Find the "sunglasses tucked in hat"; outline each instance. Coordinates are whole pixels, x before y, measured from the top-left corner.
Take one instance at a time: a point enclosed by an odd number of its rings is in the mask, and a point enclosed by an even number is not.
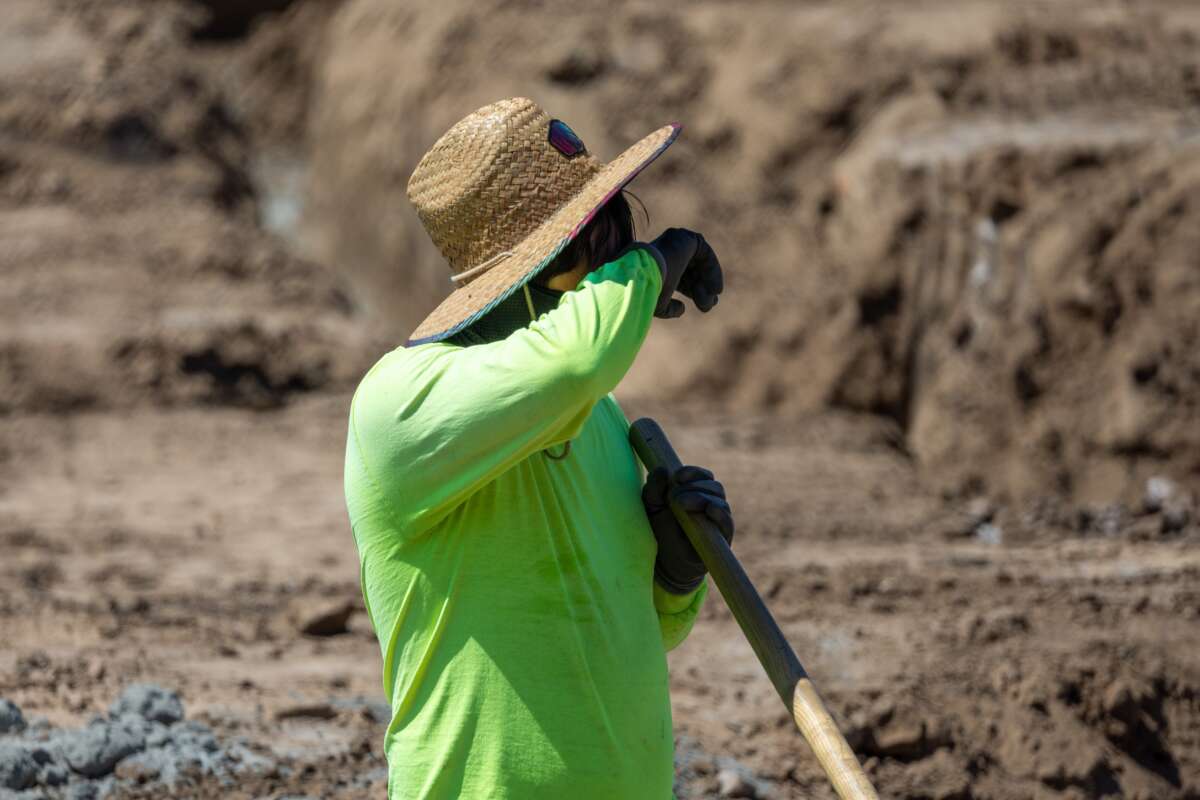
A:
[[[673,123],[655,131],[606,164],[591,155],[577,135],[563,121],[552,119],[533,100],[513,98],[485,106],[454,125],[421,160],[408,183],[408,195],[428,233],[449,264],[455,289],[411,334],[408,345],[444,340],[471,324],[536,275],[576,236],[602,206],[670,145],[681,129]]]

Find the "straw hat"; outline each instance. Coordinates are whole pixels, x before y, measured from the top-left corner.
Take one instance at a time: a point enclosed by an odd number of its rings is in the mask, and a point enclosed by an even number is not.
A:
[[[454,291],[412,332],[407,345],[442,340],[462,330],[530,280],[562,250],[604,204],[668,147],[681,130],[675,123],[658,129],[606,164],[593,157],[566,123],[552,119],[537,104],[526,98],[512,98],[483,107],[454,125],[419,162],[406,189],[427,232],[449,264]]]

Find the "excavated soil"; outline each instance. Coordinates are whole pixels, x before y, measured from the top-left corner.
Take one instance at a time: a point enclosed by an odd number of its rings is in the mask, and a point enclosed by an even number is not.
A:
[[[650,233],[671,224],[702,229],[727,264],[729,289],[715,313],[659,324],[619,394],[628,414],[658,418],[685,460],[711,466],[728,487],[738,519],[737,551],[882,793],[895,799],[1200,798],[1200,11],[1190,2],[696,2],[682,15],[642,2],[570,10],[496,0],[446,0],[423,9],[390,1],[9,0],[0,19],[0,661],[0,797],[383,797],[380,656],[358,597],[358,566],[340,495],[346,409],[357,377],[447,291],[445,275],[402,195],[408,172],[439,132],[482,102],[528,94],[571,123],[602,158],[665,121],[682,120],[685,135],[634,187],[650,212]],[[677,743],[677,797],[833,798],[833,794],[715,592],[690,639],[670,656]]]

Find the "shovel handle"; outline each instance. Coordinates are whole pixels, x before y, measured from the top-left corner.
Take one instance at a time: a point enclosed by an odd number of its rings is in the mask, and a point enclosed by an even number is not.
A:
[[[784,635],[714,522],[699,514],[690,513],[673,503],[672,511],[697,552],[803,736],[812,749],[841,800],[878,800],[878,796]],[[648,471],[664,466],[672,473],[681,467],[681,463],[660,426],[653,419],[642,418],[631,425],[629,435],[634,450]]]

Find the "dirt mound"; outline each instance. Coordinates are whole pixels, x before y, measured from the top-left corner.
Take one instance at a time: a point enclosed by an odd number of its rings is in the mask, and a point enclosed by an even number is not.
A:
[[[621,5],[553,20],[553,34],[507,3],[444,3],[418,11],[375,0],[354,0],[334,19],[313,111],[313,219],[323,230],[325,251],[357,278],[361,301],[405,331],[447,291],[443,268],[403,195],[406,176],[435,137],[466,111],[499,96],[527,93],[572,122],[603,157],[670,118],[686,122],[685,135],[637,186],[656,223],[701,227],[726,257],[730,295],[710,325],[694,319],[656,333],[627,390],[676,392],[726,409],[795,415],[830,406],[880,414],[897,420],[915,457],[952,493],[1027,496],[1053,492],[1089,501],[1137,492],[1154,471],[1192,481],[1196,472],[1193,367],[1197,213],[1197,37],[1187,18],[1106,7],[1025,13],[988,3],[968,4],[952,20],[933,9],[886,13],[880,27],[844,27],[824,7],[729,9],[706,4],[684,18]]]
[[[967,494],[987,488],[1024,496],[1052,490],[1088,501],[1134,495],[1154,471],[1194,476],[1197,421],[1192,410],[1196,310],[1200,299],[1191,276],[1199,250],[1200,141],[1179,130],[1180,118],[1152,124],[1065,116],[1030,122],[950,122],[936,98],[900,101],[883,111],[834,169],[844,185],[875,188],[845,191],[829,227],[833,250],[847,267],[858,309],[845,324],[853,345],[829,397],[835,405],[887,413],[905,426],[913,454],[953,490]]]
[[[916,685],[902,692],[886,693],[869,707],[852,712],[849,730],[857,751],[874,757],[884,780],[898,787],[897,797],[970,797],[995,793],[1029,797],[1048,790],[1088,797],[1175,797],[1184,786],[1178,751],[1200,726],[1191,701],[1197,691],[1194,674],[1183,680],[1175,667],[1129,662],[1141,655],[1135,650],[1122,654],[1108,647],[1091,647],[1085,657],[1076,656],[1048,659],[1005,658],[966,698],[936,697],[940,692]],[[1024,634],[1018,630],[1000,638]]]
[[[364,339],[333,273],[296,256],[286,243],[258,228],[260,195],[252,180],[250,135],[216,80],[187,46],[192,16],[183,5],[166,5],[154,15],[137,8],[83,3],[64,11],[38,2],[18,2],[5,9],[13,17],[0,35],[12,64],[0,76],[0,231],[6,243],[0,262],[7,279],[0,300],[0,415],[23,411],[64,411],[155,403],[230,403],[261,407],[276,404],[299,392],[352,383],[372,357],[369,351],[347,358],[344,344]]]
[[[307,136],[308,115],[315,83],[315,69],[322,55],[329,21],[342,4],[337,0],[326,2],[295,2],[291,0],[264,0],[258,3],[226,2],[222,0],[204,0],[217,12],[208,22],[221,21],[221,29],[227,32],[219,42],[207,42],[198,51],[207,73],[221,89],[233,113],[245,128],[261,158],[262,150],[273,147],[298,148]],[[193,31],[193,36],[206,37],[205,27]],[[269,14],[271,6],[287,8]]]
[[[913,454],[951,487],[966,494],[986,487],[1025,496],[1049,489],[1086,500],[1131,496],[1154,470],[1194,475],[1196,418],[1191,408],[1195,314],[1200,298],[1191,279],[1200,242],[1194,198],[1200,195],[1200,140],[1188,132],[1186,116],[1167,113],[1136,121],[1084,112],[1043,115],[1034,120],[954,119],[938,96],[898,99],[882,110],[833,169],[840,190],[828,229],[832,252],[846,265],[858,304],[856,346],[830,397],[836,405],[885,412],[906,426]]]

